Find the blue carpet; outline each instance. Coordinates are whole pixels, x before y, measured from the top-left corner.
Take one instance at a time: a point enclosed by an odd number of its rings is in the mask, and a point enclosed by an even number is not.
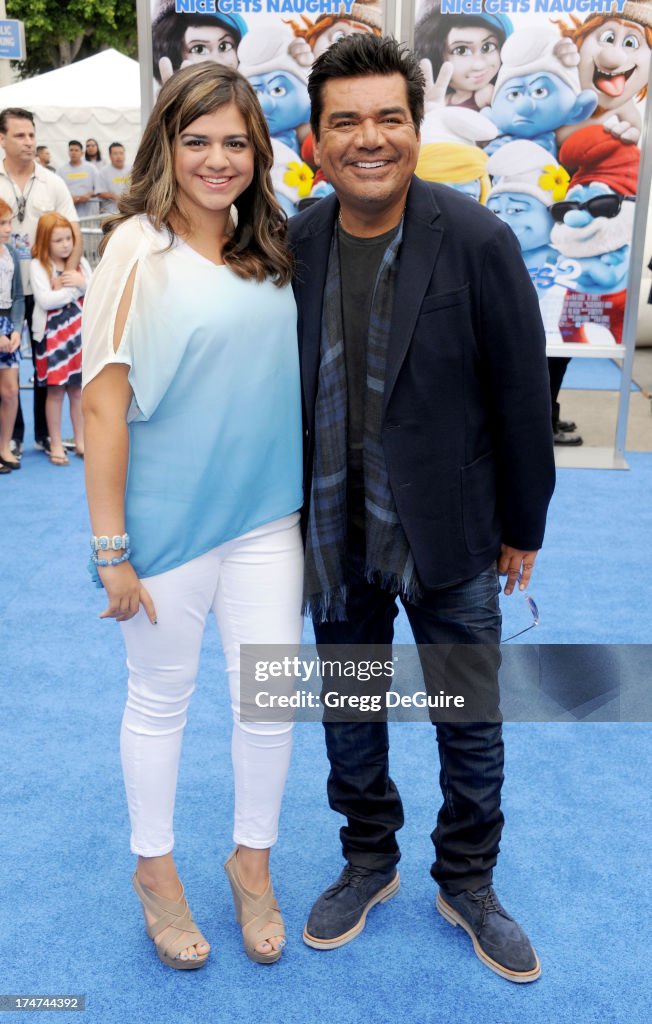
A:
[[[583,358],[572,358],[565,374],[563,384],[564,388],[580,390],[619,390],[621,385],[621,373],[620,364],[616,363],[609,358]],[[635,391],[641,390],[633,380],[630,385],[630,390]]]
[[[4,773],[4,893],[1,915],[3,993],[86,993],[86,1014],[60,1013],[58,1020],[99,1024],[144,1020],[162,1024],[275,1021],[285,1024],[422,1024],[649,1024],[652,1012],[647,924],[650,910],[650,726],[646,724],[511,724],[506,726],[505,832],[495,881],[502,899],[528,930],[543,962],[543,977],[533,986],[513,986],[487,971],[473,955],[469,939],[434,912],[430,835],[437,809],[437,760],[431,726],[401,723],[392,727],[392,771],[406,804],[401,891],[393,901],[371,912],[363,937],[339,950],[324,954],[306,948],[299,937],[311,902],[341,869],[336,818],[327,808],[324,790],[326,763],[320,726],[299,724],[277,849],[273,856],[275,886],[288,925],[289,945],[280,963],[266,968],[248,962],[242,950],[221,865],[230,851],[232,805],[227,690],[216,631],[209,627],[184,747],[176,821],[177,859],[196,918],[213,944],[212,962],[201,972],[171,972],[156,959],[129,881],[133,869],[118,753],[118,737],[125,685],[119,628],[97,618],[104,599],[86,580],[87,519],[79,460],[62,470],[27,448],[21,472],[0,478],[0,506],[6,526],[0,599]],[[649,640],[652,455],[631,455],[631,473],[561,470],[548,533],[532,588],[541,608],[542,624],[525,637],[544,643],[611,642],[641,643]],[[505,628],[513,632],[529,621],[521,596],[505,599]],[[404,617],[399,618],[398,639],[411,642]]]

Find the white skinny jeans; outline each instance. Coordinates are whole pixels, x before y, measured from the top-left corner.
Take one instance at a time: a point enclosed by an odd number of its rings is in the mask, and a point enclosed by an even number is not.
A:
[[[225,656],[233,716],[232,753],[235,789],[234,843],[262,850],[276,843],[281,802],[291,754],[291,723],[241,723],[239,717],[240,643],[299,645],[302,629],[301,615],[303,556],[298,513],[293,513],[223,544],[177,568],[142,580],[156,606],[158,625],[151,625],[141,606],[138,615],[121,624],[127,651],[128,695],[121,731],[121,754],[131,825],[131,851],[145,857],[162,856],[174,847],[173,818],[179,762],[188,705],[195,686],[201,644],[208,612],[215,614]]]

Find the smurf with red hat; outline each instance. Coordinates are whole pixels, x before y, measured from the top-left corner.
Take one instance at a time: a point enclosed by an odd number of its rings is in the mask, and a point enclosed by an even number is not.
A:
[[[592,323],[606,327],[616,343],[621,344],[640,155],[639,150],[608,133],[602,126],[592,125],[578,130],[562,144],[559,160],[572,176],[565,199],[552,205],[551,211],[555,224],[551,233],[551,243],[566,259],[560,261],[558,266],[567,289],[558,328],[565,342],[587,343],[591,340],[586,331],[586,325]]]

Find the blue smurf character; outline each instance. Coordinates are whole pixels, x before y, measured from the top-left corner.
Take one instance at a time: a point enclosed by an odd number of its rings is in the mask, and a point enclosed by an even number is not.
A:
[[[596,324],[606,327],[617,345],[622,342],[631,242],[633,232],[640,151],[609,134],[601,125],[591,125],[574,132],[564,143],[560,152],[561,161],[573,172],[566,198],[551,208],[555,222],[550,241],[560,253],[559,268],[566,271],[567,290],[558,328],[564,341],[578,343],[590,341],[584,325]]]
[[[294,37],[281,25],[275,25],[249,32],[238,48],[239,70],[249,81],[256,93],[269,127],[274,159],[271,175],[276,197],[288,216],[298,213],[298,204],[303,194],[302,183],[306,173],[313,174],[302,161],[299,148],[309,129],[310,105],[307,87],[307,77],[309,70],[298,63],[289,51]]]
[[[300,155],[300,141],[296,132],[310,121],[310,103],[307,87],[307,74],[309,70],[298,63],[288,50],[294,38],[282,26],[278,25],[249,32],[238,48],[239,70],[249,81],[256,93],[270,130],[270,135],[295,151],[296,156]]]
[[[507,143],[489,158],[487,169],[494,182],[487,200],[487,207],[509,226],[517,237],[526,265],[535,284],[541,290],[554,284],[554,267],[557,261],[557,252],[550,243],[550,236],[554,223],[551,207],[565,197],[570,177],[565,169],[554,162],[549,151],[532,141],[523,139]]]
[[[597,94],[591,89],[581,89],[578,70],[556,30],[526,28],[515,32],[506,41],[501,52],[502,65],[496,79],[492,105],[483,111],[496,125],[502,133],[489,147],[490,152],[515,139],[528,139],[548,150],[556,160],[558,149],[557,131],[562,127],[583,122],[592,114],[598,103]]]

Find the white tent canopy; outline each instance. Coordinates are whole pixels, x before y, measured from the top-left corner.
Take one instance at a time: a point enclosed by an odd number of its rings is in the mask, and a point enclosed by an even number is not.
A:
[[[55,167],[68,161],[67,144],[72,137],[84,142],[89,136],[98,140],[104,159],[108,159],[108,145],[115,140],[125,144],[129,163],[133,160],[140,138],[140,71],[138,63],[115,50],[108,49],[86,59],[0,89],[0,109],[8,107],[23,107],[33,112],[36,120],[37,143],[49,146]]]

